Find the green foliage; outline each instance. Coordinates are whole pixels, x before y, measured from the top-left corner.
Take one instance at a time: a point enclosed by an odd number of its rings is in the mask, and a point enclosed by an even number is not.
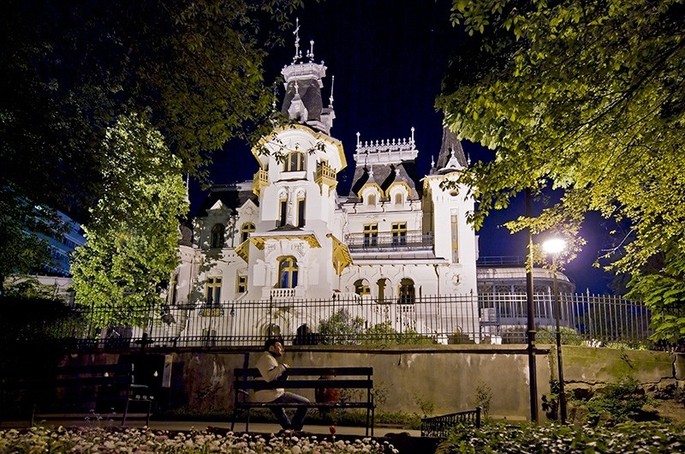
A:
[[[596,422],[602,418],[608,418],[612,421],[618,421],[637,420],[643,414],[642,408],[647,402],[647,397],[639,382],[634,377],[624,377],[617,382],[608,384],[606,387],[598,391],[587,403],[590,421]]]
[[[334,344],[377,345],[427,345],[436,343],[434,339],[418,334],[413,328],[406,328],[403,332],[399,332],[393,328],[389,320],[365,329],[366,323],[365,319],[361,317],[352,317],[347,309],[340,309],[328,319],[319,321],[319,331],[323,338],[325,343]]]
[[[488,212],[507,207],[512,197],[529,187],[534,194],[546,187],[564,191],[560,201],[547,206],[538,218],[520,218],[507,225],[513,232],[529,226],[534,234],[559,229],[574,234],[588,210],[620,222],[628,233],[615,237],[615,245],[605,257],[615,259],[611,269],[632,274],[640,296],[661,305],[682,294],[681,263],[667,279],[636,277],[651,273],[644,269],[652,257],[672,248],[664,264],[683,256],[685,243],[685,155],[681,151],[685,135],[685,6],[681,0],[652,1],[648,0],[572,0],[561,2],[513,0],[453,0],[453,22],[463,24],[472,38],[462,47],[444,81],[438,105],[444,110],[447,124],[462,137],[495,150],[495,160],[476,163],[461,176],[459,182],[470,185],[479,207],[471,219],[479,228]],[[670,337],[683,327],[676,319],[665,314],[656,324],[657,333]]]
[[[435,409],[435,405],[434,402],[419,395],[415,394],[414,399],[419,408],[421,412],[423,417],[426,417],[432,415]]]
[[[347,309],[340,309],[328,319],[319,321],[319,331],[323,338],[325,343],[340,345],[347,344],[359,344],[364,328],[365,320],[360,317],[352,317]]]
[[[79,312],[67,306],[61,301],[43,298],[7,296],[0,298],[0,344],[4,345],[29,344],[34,344],[44,348],[53,341],[61,340],[67,337],[81,333],[85,326],[85,322]]]
[[[562,345],[582,345],[584,340],[582,336],[574,329],[568,327],[560,326],[561,342]],[[536,337],[536,342],[540,344],[556,344],[556,328],[550,328],[541,328],[537,330]]]
[[[103,174],[103,180],[109,189],[92,211],[92,222],[85,227],[87,243],[75,251],[72,270],[77,303],[93,309],[111,309],[95,311],[100,318],[93,321],[99,327],[126,325],[140,326],[146,322],[145,311],[135,309],[156,308],[161,303],[159,286],[166,281],[178,263],[177,248],[179,236],[178,221],[187,211],[186,192],[178,159],[170,157],[161,135],[141,116],[133,115],[121,118],[116,126],[108,130],[103,146],[112,157]]]
[[[302,0],[201,0],[189,2],[182,0],[140,0],[123,5],[118,2],[55,2],[44,0],[7,0],[0,7],[0,40],[3,44],[0,62],[3,72],[0,85],[0,180],[11,182],[19,193],[36,203],[62,208],[76,209],[85,221],[86,211],[107,189],[98,178],[111,157],[99,146],[106,130],[121,116],[150,109],[152,126],[164,135],[170,153],[180,158],[185,170],[201,177],[213,151],[220,150],[229,139],[249,137],[266,122],[274,93],[262,75],[267,51],[282,43],[285,26],[290,30],[293,9],[302,6]]]
[[[64,226],[55,211],[41,206],[37,207],[29,200],[19,194],[14,186],[3,182],[0,186],[0,295],[3,289],[6,278],[12,275],[34,273],[39,272],[44,267],[52,263],[52,259],[48,248],[48,244],[45,238],[49,236],[58,236],[63,232]]]
[[[685,433],[668,425],[655,423],[624,423],[611,427],[576,427],[553,424],[547,425],[521,425],[489,424],[479,428],[471,426],[460,426],[453,431],[443,445],[441,452],[466,454],[485,453],[546,453],[585,454],[609,452],[680,452],[685,441]]]
[[[427,345],[434,344],[437,342],[432,338],[418,334],[416,330],[409,328],[404,329],[403,332],[397,332],[392,326],[391,321],[387,321],[373,326],[365,330],[363,345],[386,345],[390,344],[405,345]]]
[[[479,383],[476,389],[476,393],[473,404],[478,407],[482,408],[484,416],[488,416],[493,395],[492,388],[488,384],[484,383]]]

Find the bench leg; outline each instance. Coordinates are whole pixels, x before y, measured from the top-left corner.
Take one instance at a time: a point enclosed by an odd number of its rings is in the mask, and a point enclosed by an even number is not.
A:
[[[130,398],[127,398],[126,404],[125,407],[121,425],[124,426],[126,422],[128,411],[129,410]]]
[[[151,409],[152,401],[150,400],[146,403],[148,403],[147,415],[146,420],[146,426],[148,426],[149,428],[150,423]]]
[[[245,432],[249,432],[250,413],[250,408],[248,408],[247,411],[246,423],[245,428]]]

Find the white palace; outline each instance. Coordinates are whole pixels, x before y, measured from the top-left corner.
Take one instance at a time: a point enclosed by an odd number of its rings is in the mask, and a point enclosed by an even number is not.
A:
[[[426,175],[416,175],[417,153],[413,127],[408,137],[366,141],[359,136],[352,156],[355,173],[348,195],[337,194],[338,175],[349,165],[342,143],[330,133],[335,118],[332,91],[326,108],[322,96],[326,67],[310,58],[303,59],[296,43],[296,57],[283,70],[285,94],[280,112],[290,123],[276,128],[251,150],[259,166],[251,181],[214,187],[180,247],[181,262],[172,279],[167,298],[174,322],[163,328],[183,336],[250,336],[275,332],[288,336],[305,330],[317,333],[321,322],[342,308],[352,317],[363,318],[367,329],[381,323],[398,332],[409,327],[420,332],[467,333],[475,341],[480,337],[477,274],[477,238],[465,215],[475,207],[466,187],[445,191],[440,184],[456,178],[467,164],[462,147],[454,135],[445,129],[437,160]],[[449,295],[458,296],[444,303],[422,305],[422,301],[438,301]],[[190,306],[197,313],[192,324],[184,323]],[[174,333],[152,333],[164,337]]]

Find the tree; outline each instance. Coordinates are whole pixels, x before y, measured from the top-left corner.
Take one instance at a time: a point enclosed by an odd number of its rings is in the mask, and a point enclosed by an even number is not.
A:
[[[79,222],[85,222],[88,210],[105,189],[100,170],[110,160],[100,146],[104,133],[121,115],[149,110],[151,126],[163,133],[168,145],[168,153],[181,159],[185,171],[201,176],[213,153],[234,137],[248,137],[268,115],[273,92],[264,84],[262,66],[268,50],[277,40],[288,15],[302,1],[272,0],[253,1],[247,0],[143,0],[125,3],[104,1],[56,2],[41,0],[8,0],[0,5],[0,65],[4,69],[0,84],[0,181],[11,182],[19,193],[35,202],[76,213]]]
[[[0,295],[3,295],[5,281],[7,277],[16,274],[25,274],[40,271],[43,266],[50,264],[52,260],[47,241],[39,235],[40,233],[49,235],[61,233],[63,226],[55,212],[44,207],[37,207],[16,192],[11,185],[0,185]]]
[[[472,185],[480,209],[471,218],[478,227],[489,211],[506,207],[513,196],[528,187],[537,192],[547,187],[564,190],[564,196],[536,218],[521,218],[508,225],[513,231],[529,226],[536,233],[563,225],[578,225],[588,211],[595,211],[629,226],[629,234],[616,240],[611,269],[632,274],[632,296],[643,297],[656,310],[666,303],[663,298],[648,298],[657,290],[651,283],[651,272],[668,273],[682,290],[685,264],[669,268],[667,259],[683,256],[685,249],[685,157],[681,150],[685,137],[685,4],[680,0],[625,0],[548,2],[543,0],[454,0],[452,22],[464,24],[471,38],[455,59],[444,82],[438,106],[445,111],[447,124],[462,137],[496,150],[494,161],[477,163],[463,175],[460,182]],[[664,266],[655,269],[646,267],[650,260],[666,251]],[[685,335],[684,324],[675,329]]]
[[[188,206],[186,189],[182,178],[180,159],[170,156],[162,135],[152,127],[143,115],[130,115],[119,119],[116,125],[108,130],[103,145],[105,152],[112,158],[105,169],[102,177],[108,189],[92,210],[90,224],[85,228],[87,243],[75,251],[72,271],[77,303],[93,309],[94,320],[98,326],[141,325],[146,321],[150,311],[161,306],[160,285],[166,281],[178,263],[179,218],[186,214]]]

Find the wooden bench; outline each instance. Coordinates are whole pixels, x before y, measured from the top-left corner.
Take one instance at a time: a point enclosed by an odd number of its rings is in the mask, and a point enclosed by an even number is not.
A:
[[[268,382],[263,380],[258,369],[254,368],[240,368],[234,369],[234,409],[231,427],[232,431],[236,421],[238,410],[247,410],[245,431],[249,431],[250,410],[256,408],[297,408],[301,407],[325,409],[366,409],[366,435],[369,436],[369,428],[373,437],[375,409],[373,392],[373,367],[290,367],[287,371],[287,378]],[[286,404],[269,402],[255,402],[249,400],[249,392],[275,388],[283,388],[287,390],[315,390],[319,389],[362,390],[361,398],[355,400],[344,397],[334,402],[315,402],[313,398],[310,403],[290,403]]]
[[[427,437],[446,438],[452,428],[459,424],[473,424],[477,427],[481,427],[481,406],[473,410],[468,410],[450,414],[434,417],[423,418],[421,421],[421,437]]]
[[[123,409],[122,425],[125,425],[130,409],[131,403],[142,403],[146,408],[146,424],[149,425],[153,399],[148,386],[135,382],[135,373],[134,363],[122,364],[92,365],[63,366],[58,367],[55,376],[46,378],[43,382],[46,389],[34,396],[31,424],[39,417],[48,417],[57,410],[63,413],[77,413],[88,409],[92,414],[104,408],[109,409],[118,407]]]

